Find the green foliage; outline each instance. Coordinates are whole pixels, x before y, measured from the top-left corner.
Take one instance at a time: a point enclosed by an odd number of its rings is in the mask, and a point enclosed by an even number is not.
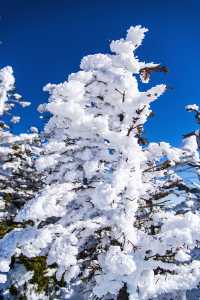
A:
[[[57,291],[57,287],[63,287],[65,286],[64,277],[62,277],[61,281],[57,282],[56,278],[55,274],[54,274],[50,276],[46,273],[49,267],[47,264],[47,257],[45,256],[41,256],[30,258],[27,257],[23,255],[19,255],[21,256],[14,260],[16,261],[15,262],[25,265],[23,266],[29,271],[33,272],[33,276],[32,277],[29,281],[30,284],[34,285],[36,293],[40,294],[44,292],[47,296],[52,295]],[[11,293],[18,293],[18,292],[17,288],[11,286]],[[51,269],[52,268],[56,267],[53,265],[51,265]],[[20,299],[19,297],[19,300],[27,300],[25,299]],[[26,289],[26,286],[24,286],[24,289]]]
[[[0,223],[0,238],[1,238],[7,233],[13,229],[19,227],[18,224],[14,223],[8,222],[6,220],[1,222]]]
[[[33,271],[33,276],[29,283],[31,283],[37,286],[36,288],[38,293],[48,290],[49,280],[49,279],[45,274],[47,270],[47,265],[46,258],[45,256],[41,256],[32,258],[28,258],[22,255],[19,257],[21,263],[25,266],[28,271]]]

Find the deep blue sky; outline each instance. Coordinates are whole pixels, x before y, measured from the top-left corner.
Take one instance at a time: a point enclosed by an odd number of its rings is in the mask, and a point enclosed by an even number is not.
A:
[[[108,51],[109,40],[116,39],[123,37],[130,25],[142,24],[150,29],[142,46],[138,50],[137,55],[146,61],[159,62],[169,67],[170,73],[166,75],[154,75],[152,84],[163,82],[167,83],[172,88],[153,105],[156,115],[146,126],[147,137],[152,141],[166,140],[175,145],[179,144],[183,133],[193,130],[195,125],[192,116],[184,111],[184,105],[191,103],[200,103],[200,0],[166,0],[98,0],[12,0],[0,0],[0,39],[2,43],[0,47],[0,66],[12,65],[14,69],[17,83],[17,90],[28,100],[32,101],[32,106],[24,110],[23,122],[19,125],[18,129],[24,129],[31,125],[41,125],[36,109],[37,105],[47,100],[47,94],[42,91],[42,87],[48,82],[57,83],[63,81],[69,73],[78,71],[80,60],[84,55]],[[144,90],[151,85],[144,85]]]

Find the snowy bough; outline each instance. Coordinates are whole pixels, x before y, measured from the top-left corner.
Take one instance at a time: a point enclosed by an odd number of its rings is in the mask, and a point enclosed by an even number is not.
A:
[[[16,294],[21,290],[28,299],[65,299],[76,290],[86,299],[143,300],[171,295],[174,299],[177,293],[197,286],[200,278],[200,261],[192,259],[190,252],[198,246],[200,238],[200,218],[197,211],[177,212],[173,207],[173,195],[178,193],[182,179],[174,172],[174,166],[189,157],[194,157],[198,161],[197,148],[186,147],[182,149],[174,148],[164,142],[144,145],[143,125],[151,115],[150,104],[166,91],[166,86],[161,84],[143,92],[139,91],[137,79],[147,83],[153,71],[167,71],[158,64],[140,62],[134,52],[141,44],[147,29],[137,26],[129,29],[126,38],[110,42],[111,54],[97,54],[84,57],[80,65],[81,71],[71,74],[66,82],[59,84],[48,84],[44,90],[50,93],[49,103],[40,105],[39,110],[51,112],[52,116],[45,127],[46,141],[43,146],[43,154],[37,161],[37,170],[47,174],[44,188],[25,204],[15,217],[15,222],[26,223],[25,228],[16,228],[5,235],[0,241],[0,270],[4,282],[6,273],[10,282],[4,296]],[[38,260],[44,268],[39,273],[31,267],[31,261],[34,265]],[[14,281],[15,276],[19,278],[21,283]],[[21,267],[16,271],[16,264]],[[21,289],[20,284],[26,286]]]

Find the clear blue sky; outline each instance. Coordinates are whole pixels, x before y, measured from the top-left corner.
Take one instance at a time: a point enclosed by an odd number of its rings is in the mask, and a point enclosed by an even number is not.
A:
[[[2,43],[0,47],[0,66],[13,65],[17,82],[17,90],[28,100],[32,101],[32,106],[24,110],[23,120],[18,129],[24,129],[31,125],[42,126],[36,110],[37,104],[47,101],[47,95],[41,89],[48,82],[57,83],[63,81],[69,73],[78,71],[80,60],[84,55],[108,51],[109,40],[116,39],[124,36],[129,26],[139,24],[146,26],[150,30],[146,37],[143,46],[138,49],[139,58],[149,61],[159,62],[169,67],[170,73],[166,75],[154,75],[152,84],[163,82],[167,83],[172,88],[153,105],[156,115],[146,126],[147,137],[152,141],[166,140],[175,145],[179,144],[183,133],[193,130],[195,125],[192,116],[184,111],[184,105],[191,103],[200,103],[200,0],[171,0],[165,1],[159,0],[81,0],[0,0],[0,39]],[[144,85],[144,90],[151,85]]]

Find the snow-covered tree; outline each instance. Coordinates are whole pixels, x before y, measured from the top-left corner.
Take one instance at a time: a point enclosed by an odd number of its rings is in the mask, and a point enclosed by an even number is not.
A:
[[[180,158],[178,162],[173,169],[178,175],[176,184],[174,184],[174,188],[179,191],[173,195],[176,197],[176,201],[173,202],[176,206],[175,210],[178,213],[183,213],[188,211],[192,211],[194,212],[198,211],[200,206],[199,201],[200,192],[199,185],[200,164],[199,153],[200,146],[199,139],[199,130],[196,130],[189,133],[183,135],[183,147],[182,145],[183,154]],[[199,118],[200,114],[199,109],[197,105],[186,105],[186,110],[190,112],[195,112],[195,118],[199,124]]]
[[[200,203],[200,181],[199,183],[200,165],[199,152],[200,148],[199,137],[199,130],[195,130],[191,132],[183,135],[183,146],[184,154],[174,168],[178,175],[178,179],[176,184],[174,184],[174,208],[177,214],[184,214],[190,211],[194,212],[199,213]],[[198,125],[200,122],[200,114],[199,107],[195,104],[186,106],[186,110],[195,114],[195,118]],[[186,295],[187,295],[186,299],[198,299],[200,296],[199,284],[195,289],[187,291]],[[197,246],[190,252],[191,258],[193,260],[200,260],[199,242],[197,242]]]
[[[173,209],[174,193],[181,178],[173,169],[183,158],[188,156],[188,149],[177,149],[164,142],[144,145],[143,126],[151,114],[150,104],[166,90],[166,86],[161,84],[141,92],[138,88],[138,74],[143,82],[148,82],[152,71],[168,71],[158,64],[140,62],[134,52],[142,43],[146,29],[139,26],[129,28],[126,38],[110,42],[111,53],[90,55],[83,58],[80,65],[81,71],[71,74],[67,80],[60,84],[48,84],[44,89],[50,93],[49,102],[39,108],[53,114],[45,128],[46,142],[43,148],[44,153],[37,161],[37,171],[48,173],[44,187],[29,201],[22,208],[15,217],[15,222],[27,222],[26,228],[17,228],[6,234],[0,241],[0,260],[1,282],[5,284],[7,272],[8,282],[15,277],[15,283],[9,291],[5,289],[4,297],[19,297],[20,285],[27,299],[67,299],[74,290],[79,290],[81,297],[87,299],[142,300],[168,296],[175,298],[179,294],[198,285],[200,274],[200,262],[190,256],[191,251],[198,246],[200,219],[198,211],[181,213]],[[10,271],[15,263],[16,269]]]
[[[4,211],[3,215],[6,215],[8,219],[15,216],[20,207],[29,199],[31,199],[36,191],[41,187],[40,179],[34,168],[34,160],[39,152],[39,144],[40,142],[38,133],[36,128],[32,127],[31,130],[32,132],[28,134],[21,134],[17,135],[12,132],[12,123],[18,123],[21,117],[13,115],[12,109],[14,108],[16,104],[26,107],[31,103],[23,100],[22,96],[16,93],[15,94],[14,85],[15,81],[11,67],[6,67],[0,70],[0,105],[1,109],[0,112],[1,116],[0,131],[0,167],[1,207]]]
[[[0,114],[1,118],[0,125],[0,237],[2,238],[8,232],[17,227],[23,227],[26,225],[21,222],[15,222],[14,218],[21,207],[30,199],[31,199],[36,192],[42,185],[42,178],[34,166],[34,161],[39,154],[39,150],[40,140],[36,128],[31,129],[32,132],[27,134],[15,134],[12,130],[13,124],[20,122],[20,117],[13,115],[13,110],[16,105],[24,107],[28,106],[31,103],[24,101],[21,95],[17,94],[14,87],[15,81],[12,68],[8,66],[0,70]]]

